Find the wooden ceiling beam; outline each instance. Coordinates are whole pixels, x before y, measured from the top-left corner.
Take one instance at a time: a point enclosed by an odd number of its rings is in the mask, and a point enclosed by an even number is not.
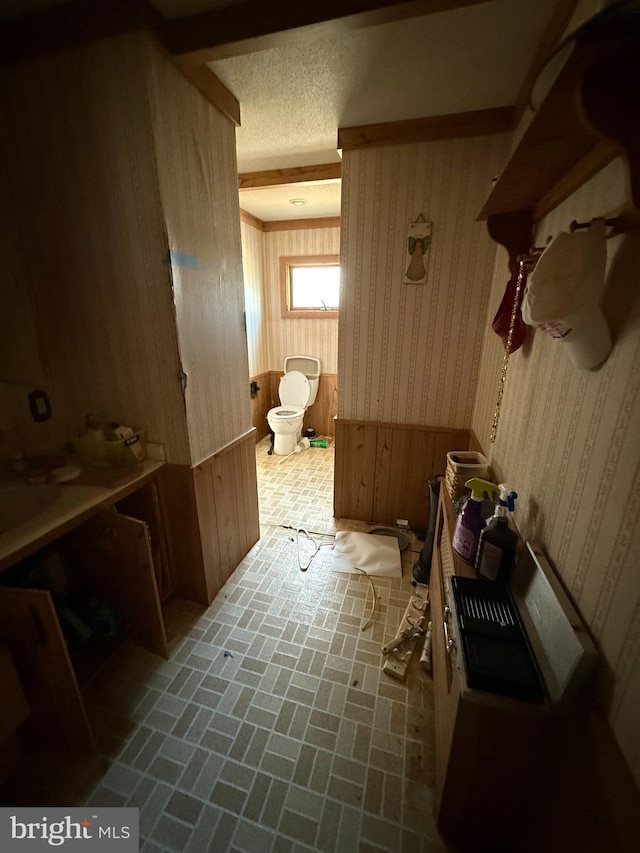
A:
[[[255,228],[260,231],[264,231],[264,222],[260,219],[247,211],[241,208],[240,209],[240,217],[241,221]]]
[[[324,228],[332,228],[341,227],[341,219],[339,215],[335,217],[321,217],[302,219],[272,220],[264,220],[262,229],[266,232],[293,230],[304,230]]]
[[[247,0],[240,3],[190,16],[166,21],[163,29],[164,41],[170,51],[183,64],[195,65],[278,46],[288,41],[292,34],[325,37],[360,28],[484,3],[489,0],[324,0],[320,2],[301,2],[297,0]]]
[[[288,168],[243,173],[238,175],[238,185],[240,190],[270,188],[295,183],[325,181],[339,179],[341,175],[341,163],[333,163]]]
[[[338,149],[347,150],[396,144],[425,142],[442,139],[468,137],[510,131],[513,127],[513,107],[495,108],[392,122],[342,128],[338,129]]]
[[[241,116],[239,100],[233,94],[207,66],[183,66],[171,58],[172,62],[177,66],[179,70],[204,96],[211,103],[237,126],[241,125]]]

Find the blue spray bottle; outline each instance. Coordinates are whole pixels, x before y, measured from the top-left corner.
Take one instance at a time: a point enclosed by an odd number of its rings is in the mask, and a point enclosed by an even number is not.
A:
[[[492,482],[474,477],[464,484],[473,491],[467,500],[457,520],[452,541],[453,549],[467,562],[474,564],[478,547],[480,535],[486,523],[481,511],[485,492],[492,493],[498,491],[498,486]]]

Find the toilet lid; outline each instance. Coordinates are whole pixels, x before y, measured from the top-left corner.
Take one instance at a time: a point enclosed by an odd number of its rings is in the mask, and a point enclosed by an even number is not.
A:
[[[290,371],[282,376],[279,386],[279,395],[281,404],[293,406],[306,406],[309,400],[311,392],[311,387],[309,381],[305,375],[298,371]]]

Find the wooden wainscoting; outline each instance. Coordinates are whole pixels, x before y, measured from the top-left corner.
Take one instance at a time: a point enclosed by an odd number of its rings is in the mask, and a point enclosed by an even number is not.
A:
[[[337,412],[337,374],[321,373],[316,401],[305,414],[304,428],[313,428],[318,435],[331,436],[335,435],[334,418]],[[256,432],[256,442],[268,435],[269,431],[266,419],[269,409],[279,404],[278,389],[282,371],[270,371],[251,377],[250,381],[256,381],[260,389],[258,396],[251,401],[252,407],[252,422]]]
[[[260,537],[255,456],[255,432],[253,428],[196,466],[166,465],[162,470],[163,513],[165,520],[176,594],[205,605],[209,604],[245,555]]]
[[[250,382],[255,381],[259,389],[257,396],[251,400],[252,418],[252,424],[256,431],[255,440],[259,441],[270,433],[267,422],[267,417],[268,411],[275,405],[273,393],[272,371],[267,371],[250,378]],[[277,381],[276,383],[276,395],[277,393]]]
[[[304,428],[313,428],[319,436],[335,436],[335,416],[337,412],[338,393],[337,384],[337,374],[321,373],[320,380],[315,403],[305,412]]]
[[[428,480],[445,472],[446,453],[451,450],[468,450],[470,430],[337,419],[336,424],[336,452],[334,498],[335,516],[385,524],[394,524],[398,518],[407,519],[412,529],[425,528],[428,522],[429,506]]]
[[[209,604],[206,585],[203,552],[201,544],[194,484],[193,470],[190,466],[168,463],[158,471],[158,480],[162,512],[174,590],[176,595],[205,605]]]

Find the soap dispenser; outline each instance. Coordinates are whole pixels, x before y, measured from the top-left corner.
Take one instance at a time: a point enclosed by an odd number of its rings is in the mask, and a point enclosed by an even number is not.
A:
[[[488,521],[486,527],[481,531],[475,565],[476,575],[481,579],[503,583],[507,583],[515,560],[518,540],[518,535],[510,526],[510,514],[514,511],[517,494],[507,483],[499,484],[499,495],[494,514]]]
[[[467,500],[457,520],[452,541],[452,547],[462,558],[473,565],[476,558],[480,535],[486,523],[481,511],[485,491],[493,493],[499,489],[497,485],[489,481],[473,477],[464,484],[473,491]]]

